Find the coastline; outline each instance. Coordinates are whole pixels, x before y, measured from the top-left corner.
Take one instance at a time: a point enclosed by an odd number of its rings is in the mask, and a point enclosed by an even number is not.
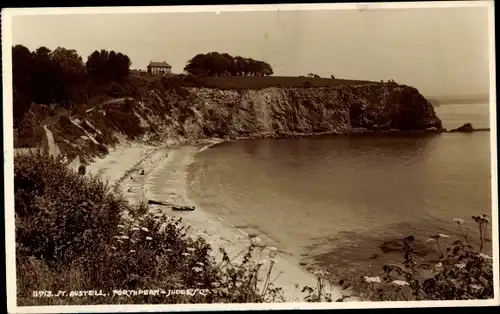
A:
[[[103,158],[97,159],[88,166],[89,173],[96,175],[109,182],[110,186],[124,195],[129,202],[137,204],[151,199],[183,205],[195,205],[197,210],[190,212],[175,212],[168,206],[163,206],[162,212],[166,215],[173,217],[181,217],[184,225],[190,227],[189,232],[190,236],[203,238],[212,246],[212,254],[216,260],[220,261],[222,257],[219,248],[223,248],[231,258],[236,256],[250,245],[248,234],[236,228],[217,216],[206,211],[191,200],[188,195],[189,183],[187,179],[188,167],[194,160],[196,154],[225,141],[220,139],[214,139],[199,142],[195,144],[180,144],[169,147],[161,147],[136,143],[131,143],[119,145]],[[271,275],[271,280],[275,286],[283,288],[283,294],[286,302],[302,302],[307,293],[301,291],[304,286],[316,287],[317,283],[316,276],[302,268],[292,256],[280,253],[279,247]],[[326,283],[325,288],[325,293],[331,293],[332,301],[342,297],[342,288]],[[255,260],[268,256],[270,251],[265,240],[262,240],[263,250],[256,249],[254,255]],[[270,261],[265,259],[262,268],[264,274],[269,270]],[[156,207],[161,205],[149,205],[151,209]],[[144,170],[144,175],[139,174]],[[345,301],[354,299],[350,298]]]

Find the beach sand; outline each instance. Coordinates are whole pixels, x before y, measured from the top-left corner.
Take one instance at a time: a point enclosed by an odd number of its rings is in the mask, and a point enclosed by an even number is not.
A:
[[[216,140],[199,145],[190,145],[178,146],[171,148],[150,146],[142,144],[133,144],[121,145],[112,151],[104,158],[95,161],[87,168],[89,172],[109,182],[111,186],[120,190],[132,204],[150,199],[182,205],[198,205],[188,198],[189,183],[187,179],[188,167],[193,161],[197,153],[217,143]],[[219,217],[197,206],[195,211],[184,212],[172,211],[171,206],[162,206],[165,215],[182,218],[184,224],[191,227],[189,235],[202,237],[211,245],[213,253],[217,261],[221,260],[220,248],[224,248],[231,258],[243,251],[249,246],[250,240],[247,234],[224,221]],[[315,276],[301,267],[293,256],[280,253],[279,247],[270,279],[275,286],[283,288],[284,295],[287,302],[302,302],[307,293],[300,292],[304,286],[317,287],[317,281]],[[327,284],[325,290],[335,300],[343,296],[339,287]],[[269,260],[264,259],[261,275],[265,276],[270,264]],[[270,249],[266,248],[257,254],[263,258],[269,255]],[[261,238],[265,240],[260,244],[266,246],[265,237]],[[140,175],[143,170],[145,175]],[[153,207],[160,205],[149,205]]]

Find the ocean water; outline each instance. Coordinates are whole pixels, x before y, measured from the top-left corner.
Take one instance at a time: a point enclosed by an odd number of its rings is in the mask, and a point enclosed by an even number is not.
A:
[[[429,136],[329,136],[297,139],[253,140],[227,142],[199,153],[189,170],[190,196],[207,211],[216,214],[229,224],[248,233],[259,234],[265,242],[279,247],[307,266],[320,266],[341,277],[349,270],[367,273],[376,272],[382,264],[400,259],[398,253],[384,254],[379,247],[384,241],[411,235],[423,240],[436,233],[447,233],[453,237],[459,235],[451,219],[458,217],[465,219],[473,234],[476,232],[470,216],[484,213],[491,215],[490,132],[478,132],[470,134],[445,134]],[[482,104],[469,105],[443,105],[435,109],[447,129],[470,122],[476,127],[489,128],[489,106]]]

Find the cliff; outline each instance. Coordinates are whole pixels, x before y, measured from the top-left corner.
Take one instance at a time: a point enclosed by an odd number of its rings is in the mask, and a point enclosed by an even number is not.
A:
[[[225,90],[205,88],[162,87],[143,93],[138,97],[117,100],[100,104],[88,110],[73,115],[61,114],[51,117],[47,126],[60,150],[71,158],[79,155],[84,163],[94,156],[107,153],[107,148],[117,143],[120,139],[154,141],[164,141],[168,139],[176,142],[189,141],[216,137],[229,139],[284,136],[291,135],[308,135],[321,133],[344,134],[396,130],[407,131],[434,128],[441,130],[441,121],[436,116],[432,105],[413,87],[391,84],[371,84],[352,86],[267,88],[258,90]],[[41,139],[41,126],[35,126],[31,133]],[[36,125],[38,113],[30,112],[32,125]]]

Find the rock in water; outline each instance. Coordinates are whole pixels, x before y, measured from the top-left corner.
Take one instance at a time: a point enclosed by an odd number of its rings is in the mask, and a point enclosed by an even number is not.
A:
[[[415,241],[415,238],[413,236],[409,236],[402,239],[397,239],[389,241],[384,242],[379,248],[385,253],[394,252],[400,252],[404,253],[408,245],[411,244],[412,251],[416,254],[420,256],[424,256],[429,254],[433,252],[433,249],[429,247],[424,243],[420,241]]]
[[[462,132],[467,133],[475,131],[471,123],[465,123],[465,124],[455,129],[450,130],[450,132]]]

